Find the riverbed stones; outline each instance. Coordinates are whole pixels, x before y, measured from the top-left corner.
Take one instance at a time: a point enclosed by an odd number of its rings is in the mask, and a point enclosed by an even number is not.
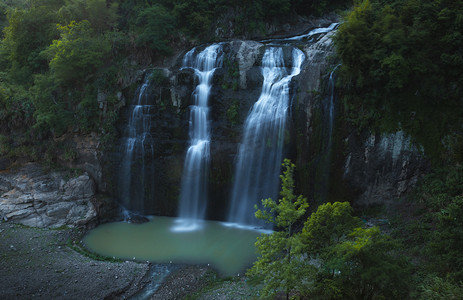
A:
[[[59,171],[45,172],[40,165],[31,163],[24,166],[15,172],[4,173],[0,174],[0,217],[4,220],[35,227],[47,227],[56,228],[64,225],[73,226],[77,226],[84,225],[96,217],[96,211],[91,201],[95,194],[95,185],[93,181],[87,173],[72,177],[69,172],[63,171]]]

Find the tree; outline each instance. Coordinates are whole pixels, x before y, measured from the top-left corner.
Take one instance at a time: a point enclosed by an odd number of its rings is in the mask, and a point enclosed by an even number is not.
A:
[[[421,146],[429,157],[437,161],[447,159],[448,145],[443,142],[451,136],[462,137],[463,106],[461,100],[463,96],[463,89],[459,88],[463,83],[463,57],[461,49],[463,42],[463,22],[459,21],[463,16],[463,0],[425,0],[421,1],[409,0],[401,1],[364,0],[356,2],[354,8],[347,16],[345,21],[340,27],[335,38],[336,50],[342,62],[338,84],[343,96],[349,120],[362,129],[383,132],[402,130],[410,136],[412,141]],[[463,148],[461,142],[458,147]]]
[[[117,14],[118,4],[113,1],[108,5],[108,2],[105,0],[86,0],[87,4],[86,9],[87,9],[88,19],[95,31],[101,34],[106,31],[110,30],[116,25],[118,17]]]
[[[54,74],[57,81],[61,83],[79,84],[86,81],[90,81],[91,77],[104,62],[111,49],[110,43],[105,39],[94,35],[93,30],[89,22],[85,20],[80,22],[73,21],[68,25],[58,27],[60,34],[60,39],[54,40],[47,50],[43,52],[43,55],[48,57],[50,61],[50,69]]]
[[[169,40],[175,27],[175,19],[166,8],[161,5],[154,5],[141,11],[136,20],[136,25],[139,32],[137,39],[137,44],[140,46],[148,46],[162,54],[166,54],[170,53]]]
[[[342,287],[341,299],[405,299],[409,295],[408,286],[410,279],[410,265],[397,250],[400,248],[396,241],[389,236],[381,233],[378,227],[372,227],[370,228],[355,228],[347,237],[345,241],[334,246],[330,252],[330,259],[327,259],[326,265],[337,268],[337,276],[333,277],[336,286]]]
[[[56,28],[57,17],[55,12],[49,8],[44,6],[34,6],[29,9],[10,9],[7,14],[8,26],[4,28],[4,38],[2,42],[2,48],[8,55],[10,65],[9,73],[15,82],[26,85],[32,83],[32,74],[42,72],[48,69],[47,60],[40,56],[40,52],[47,48],[50,44],[52,40],[58,36],[58,32]]]
[[[377,227],[361,228],[362,223],[357,217],[353,216],[353,211],[349,203],[334,202],[320,205],[316,212],[312,213],[305,223],[301,236],[302,250],[306,255],[306,259],[312,260],[312,265],[317,267],[311,269],[313,281],[303,287],[302,293],[310,297],[326,299],[379,299],[383,297],[387,299],[401,299],[408,294],[407,282],[407,270],[408,264],[395,252],[398,247],[397,243],[389,236],[382,234]]]
[[[116,25],[118,17],[117,12],[118,4],[113,2],[108,5],[106,0],[67,0],[65,5],[60,8],[58,13],[62,23],[67,24],[73,21],[79,22],[85,20],[89,21],[95,32],[101,34],[112,29]]]
[[[463,252],[461,251],[463,244],[463,166],[457,164],[456,166],[438,169],[426,176],[421,185],[417,194],[418,199],[427,209],[428,214],[425,219],[432,231],[420,232],[423,236],[421,239],[426,241],[425,253],[422,254],[427,257],[432,270],[448,281],[463,282]]]
[[[33,102],[36,109],[34,113],[34,117],[36,121],[33,128],[36,128],[43,132],[50,132],[55,136],[59,136],[65,132],[69,125],[73,123],[73,118],[72,109],[66,106],[65,102],[58,98],[58,85],[51,74],[38,74],[34,76],[34,84],[31,89],[33,96]]]
[[[333,203],[326,203],[318,207],[316,212],[312,213],[305,223],[302,231],[301,238],[307,249],[310,249],[311,256],[319,256],[322,252],[326,248],[341,241],[355,228],[361,227],[361,222],[359,218],[353,216],[353,210],[348,202],[337,202]]]
[[[304,260],[294,252],[300,245],[300,241],[299,234],[293,232],[293,226],[305,213],[308,206],[307,199],[300,195],[296,197],[294,194],[294,182],[293,175],[295,166],[286,158],[282,166],[286,169],[280,177],[282,182],[282,189],[280,193],[281,198],[277,202],[269,198],[261,201],[265,210],[257,210],[256,217],[274,224],[281,231],[276,231],[271,234],[263,234],[257,239],[256,246],[259,257],[247,274],[252,277],[261,280],[264,284],[261,296],[265,298],[273,296],[277,293],[283,291],[288,299],[289,293],[301,283],[301,279],[300,274],[305,271],[304,265]]]

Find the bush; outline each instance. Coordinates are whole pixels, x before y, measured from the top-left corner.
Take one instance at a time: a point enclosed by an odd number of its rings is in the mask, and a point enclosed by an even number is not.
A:
[[[54,40],[47,50],[42,53],[50,59],[50,69],[53,74],[56,81],[62,84],[69,84],[78,86],[83,82],[88,82],[94,74],[103,64],[107,56],[111,49],[110,45],[107,40],[94,35],[93,30],[89,22],[85,20],[80,22],[72,21],[69,25],[63,26],[58,26],[60,33],[60,39]]]
[[[169,40],[175,27],[175,19],[166,8],[161,5],[154,5],[141,11],[138,15],[136,21],[136,26],[138,33],[137,40],[137,45],[150,47],[161,54],[168,54],[172,51],[169,45]]]

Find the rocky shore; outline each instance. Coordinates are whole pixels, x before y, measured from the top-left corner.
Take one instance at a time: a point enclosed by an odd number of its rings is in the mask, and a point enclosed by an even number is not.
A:
[[[70,170],[46,170],[38,163],[28,163],[16,169],[3,169],[0,173],[0,299],[185,299],[247,299],[257,296],[256,289],[249,286],[243,278],[225,280],[219,277],[215,271],[205,266],[173,265],[167,267],[168,271],[161,274],[159,266],[148,262],[120,261],[99,257],[85,250],[80,244],[80,240],[87,230],[99,224],[105,217],[103,211],[114,209],[113,205],[107,204],[97,197],[94,180],[85,172],[74,173]]]
[[[70,171],[47,171],[40,165],[36,163],[29,163],[14,171],[4,171],[0,173],[0,219],[4,221],[10,220],[23,225],[44,228],[56,228],[64,225],[75,226],[84,226],[96,218],[97,214],[96,206],[91,202],[95,197],[95,186],[94,182],[87,173],[74,174]]]
[[[224,279],[219,277],[215,271],[205,266],[197,266],[179,265],[172,268],[169,274],[154,284],[154,289],[147,294],[140,293],[152,280],[153,276],[153,265],[147,262],[125,261],[103,261],[94,259],[73,250],[71,246],[74,241],[78,243],[83,231],[70,228],[51,229],[35,228],[9,222],[0,221],[0,299],[156,299],[255,299],[258,294],[257,288],[248,285],[244,277],[230,278]]]
[[[140,287],[143,277],[148,269],[148,263],[128,262],[111,262],[94,260],[76,252],[68,246],[69,242],[78,231],[70,229],[48,229],[32,228],[6,222],[0,222],[0,299],[123,299],[136,292]]]

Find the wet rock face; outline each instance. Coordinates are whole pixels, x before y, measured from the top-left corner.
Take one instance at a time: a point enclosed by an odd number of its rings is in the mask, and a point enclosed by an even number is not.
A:
[[[420,177],[426,172],[428,165],[424,157],[416,147],[412,147],[409,139],[401,132],[386,135],[370,135],[366,133],[359,135],[356,129],[345,124],[342,114],[342,102],[335,98],[334,102],[336,106],[333,137],[334,145],[332,149],[326,149],[325,135],[327,131],[323,121],[328,113],[323,109],[325,101],[329,101],[328,81],[330,76],[330,72],[335,66],[330,63],[328,58],[335,54],[332,39],[335,32],[331,32],[319,38],[319,42],[303,47],[307,59],[298,81],[299,91],[294,98],[293,111],[293,155],[296,161],[299,176],[297,185],[302,186],[302,190],[309,198],[324,201],[340,201],[340,199],[350,200],[354,206],[386,205],[407,193],[413,188]],[[331,153],[331,163],[323,167],[324,157],[327,153]],[[320,195],[324,185],[330,188],[331,195]]]
[[[366,206],[382,204],[389,204],[409,191],[413,188],[420,177],[425,173],[428,168],[428,163],[418,149],[410,144],[410,140],[400,131],[393,134],[381,135],[368,135],[360,136],[353,134],[348,137],[349,148],[344,167],[344,178],[356,192],[357,196],[354,204],[358,206]]]
[[[267,46],[260,42],[235,40],[223,44],[223,66],[215,71],[208,101],[211,134],[210,155],[208,218],[224,219],[227,210],[233,181],[236,155],[242,138],[244,122],[252,106],[258,99],[262,90],[263,75],[261,70],[262,58]],[[393,136],[375,137],[358,136],[339,126],[334,128],[333,139],[338,138],[331,165],[326,167],[330,176],[340,178],[333,186],[341,181],[354,196],[353,204],[367,205],[387,202],[405,193],[413,187],[426,165],[418,151],[409,147],[405,137],[399,133]],[[162,69],[166,78],[161,84],[153,83],[150,87],[150,98],[153,103],[150,134],[154,140],[153,170],[154,192],[148,196],[149,202],[142,213],[161,215],[176,215],[183,166],[189,138],[189,110],[194,101],[192,95],[198,80],[192,69],[180,67],[183,56],[179,56],[177,62],[169,69]],[[291,82],[290,120],[287,129],[289,139],[285,140],[287,151],[284,156],[289,157],[296,163],[298,172],[297,185],[306,196],[312,198],[320,177],[316,174],[317,162],[326,150],[323,145],[325,129],[320,129],[326,113],[323,109],[330,70],[335,67],[328,59],[334,55],[333,32],[314,36],[310,42],[300,42],[297,46],[306,56],[300,75]],[[108,164],[103,163],[109,181],[117,175],[121,159],[116,146],[114,152],[108,156]],[[118,130],[122,133],[129,117],[127,110],[122,109]],[[291,61],[291,48],[284,45],[285,61]],[[341,201],[336,195],[326,201]],[[133,93],[124,95],[127,100],[133,98]],[[342,121],[342,115],[334,115]],[[318,170],[323,169],[319,161]],[[116,199],[118,193],[112,192]],[[145,76],[152,71],[145,71]],[[143,83],[140,76],[139,84]],[[343,105],[338,101],[338,107]],[[107,190],[114,191],[114,187]]]
[[[243,133],[244,124],[250,110],[262,92],[262,59],[266,48],[271,46],[255,41],[236,40],[222,44],[223,54],[223,66],[215,70],[208,102],[211,135],[210,152],[209,191],[208,218],[223,219],[229,206],[230,191],[233,181],[236,157]],[[166,215],[175,215],[180,191],[180,185],[185,154],[188,147],[189,117],[189,110],[194,101],[192,97],[198,78],[190,68],[180,68],[183,56],[179,56],[177,62],[164,73],[169,78],[162,85],[150,84],[150,100],[153,105],[150,134],[155,141],[153,163],[154,193],[144,198],[150,199],[142,213]],[[310,118],[312,90],[320,89],[322,76],[329,64],[326,59],[332,53],[331,34],[314,37],[318,40],[298,43],[307,58],[300,76],[291,83],[292,99],[293,106],[290,111],[301,111],[297,117],[306,120]],[[115,147],[114,153],[108,156],[113,170],[105,173],[114,177],[118,172],[118,168],[121,164],[121,155],[116,152],[120,147]],[[292,46],[281,46],[288,66],[292,63]],[[121,137],[128,119],[127,111],[123,108],[119,125]],[[302,123],[306,139],[295,142],[308,143],[309,137],[308,121]],[[125,99],[131,99],[133,95],[126,94]],[[197,51],[203,50],[204,45],[198,47]],[[141,78],[139,84],[143,84]]]
[[[44,172],[39,164],[27,164],[17,172],[0,174],[0,217],[5,221],[13,221],[24,225],[36,227],[49,227],[56,228],[64,225],[73,226],[79,226],[87,224],[95,218],[97,214],[91,200],[95,195],[95,186],[94,182],[87,173],[74,178],[69,179],[69,173],[63,172]]]

